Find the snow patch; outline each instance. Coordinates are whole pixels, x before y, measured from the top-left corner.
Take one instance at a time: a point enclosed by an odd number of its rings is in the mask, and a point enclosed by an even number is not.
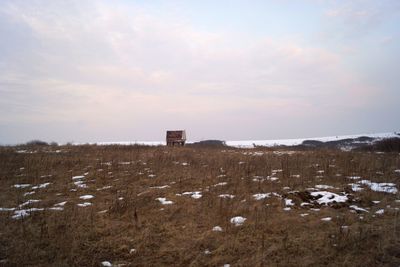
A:
[[[173,204],[173,202],[168,200],[165,199],[167,198],[165,198],[159,197],[161,198],[156,198],[156,200],[157,200],[163,205],[168,205]]]
[[[354,180],[358,180],[362,178],[359,176],[347,176],[346,178]]]
[[[325,191],[318,191],[316,192],[311,192],[310,194],[314,197],[320,197],[316,200],[318,203],[319,204],[323,204],[327,205],[328,204],[337,202],[337,203],[341,202],[345,202],[348,200],[347,196],[341,195],[336,194],[331,192]]]
[[[0,208],[0,211],[13,211],[16,209],[14,208]]]
[[[238,226],[244,225],[243,224],[247,219],[241,216],[237,216],[230,219],[231,224],[235,224],[233,225]]]
[[[30,200],[29,200],[19,205],[20,208],[25,206],[40,202],[41,200],[32,199]]]
[[[385,210],[384,209],[380,209],[376,211],[375,214],[382,215],[384,214]]]
[[[284,199],[286,207],[287,206],[294,206],[295,205],[292,199]]]
[[[214,187],[227,185],[227,182],[220,182],[222,183],[218,183],[212,186]]]
[[[356,211],[369,212],[369,211],[363,208],[361,208],[355,205],[352,205],[348,207]]]
[[[218,226],[214,226],[212,229],[212,231],[217,232],[222,232],[223,231],[222,227]]]
[[[14,219],[21,219],[30,215],[30,213],[37,211],[42,211],[45,209],[41,208],[29,208],[31,209],[27,209],[15,210],[14,215],[11,217]]]
[[[47,182],[47,183],[40,184],[32,187],[32,190],[40,189],[45,188],[51,184],[52,183]]]
[[[32,186],[29,184],[14,184],[13,187],[16,188],[26,188]]]
[[[318,189],[333,189],[334,187],[333,186],[325,185],[316,185],[314,186]]]
[[[85,207],[90,206],[93,204],[89,202],[83,202],[85,203],[80,203],[76,205],[80,207]]]
[[[65,209],[62,207],[51,207],[47,209],[57,211],[62,211]]]
[[[190,195],[192,198],[197,199],[198,199],[202,197],[202,195],[200,191],[196,191],[194,192],[185,192],[181,194],[184,195]]]
[[[96,189],[98,190],[96,191],[100,191],[112,188],[112,186],[105,186],[101,188]]]
[[[63,207],[67,202],[68,201],[63,201],[65,202],[61,202],[54,205],[55,206]]]
[[[92,195],[83,195],[78,198],[85,200],[94,198],[94,196]]]
[[[219,197],[222,198],[232,199],[236,196],[229,194],[220,194]]]
[[[350,183],[349,185],[351,186],[351,190],[354,192],[359,192],[363,190],[362,186],[361,188],[359,184]]]
[[[159,186],[149,187],[152,189],[163,189],[171,187],[168,185],[162,185],[164,186]]]
[[[35,191],[32,191],[24,193],[24,197],[25,196],[31,195],[35,193]]]
[[[368,180],[363,180],[358,183],[369,186],[372,191],[378,192],[382,192],[396,194],[398,191],[395,184],[393,183],[378,183],[372,182]]]

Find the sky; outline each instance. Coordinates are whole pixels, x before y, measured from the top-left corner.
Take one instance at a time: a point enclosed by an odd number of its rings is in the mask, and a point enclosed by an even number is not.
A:
[[[84,0],[50,1],[2,0],[0,7],[0,144],[16,144],[35,139],[61,142],[135,141],[164,140],[166,129],[185,129],[189,140],[219,139],[224,140],[250,140],[294,138],[366,133],[391,132],[400,130],[400,0],[340,0],[189,1],[88,1]]]

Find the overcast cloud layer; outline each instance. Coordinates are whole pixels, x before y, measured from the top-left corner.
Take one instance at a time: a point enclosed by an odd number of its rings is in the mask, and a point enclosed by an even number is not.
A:
[[[400,1],[331,1],[327,0],[281,1],[53,1],[14,1],[2,1],[0,8],[0,143],[17,143],[34,139],[83,142],[137,140],[162,140],[166,129],[186,129],[189,139],[269,139],[379,132],[400,130],[400,77]]]

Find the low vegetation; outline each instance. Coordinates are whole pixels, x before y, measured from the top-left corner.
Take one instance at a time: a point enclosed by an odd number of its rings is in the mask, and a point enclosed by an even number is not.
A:
[[[0,265],[11,266],[271,266],[400,266],[400,235],[399,209],[400,155],[396,153],[347,152],[334,149],[300,150],[255,148],[251,149],[234,149],[217,144],[208,146],[177,147],[107,146],[86,145],[78,146],[48,146],[0,147]]]

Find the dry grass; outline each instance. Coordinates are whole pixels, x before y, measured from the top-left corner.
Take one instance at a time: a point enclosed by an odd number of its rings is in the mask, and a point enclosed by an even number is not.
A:
[[[45,208],[21,219],[11,219],[15,211],[0,211],[0,265],[9,266],[100,266],[102,261],[110,261],[113,265],[142,266],[222,266],[228,263],[235,266],[397,266],[400,262],[399,230],[397,194],[375,192],[366,188],[360,192],[351,192],[347,176],[357,176],[376,182],[390,182],[399,185],[400,174],[393,171],[400,168],[400,154],[332,151],[285,151],[208,148],[178,148],[127,146],[57,146],[23,148],[8,147],[0,148],[0,208],[13,208],[30,199],[42,200],[25,207]],[[345,191],[351,194],[350,202],[329,206],[300,206],[310,188],[318,184],[333,186],[329,191],[338,193]],[[252,194],[274,192],[283,196],[255,200]],[[71,177],[85,174],[84,182],[88,188],[78,188]],[[242,226],[234,226],[229,222],[234,215],[248,218]],[[253,181],[254,176],[268,177],[277,169],[276,181]],[[202,197],[196,200],[187,195],[176,195],[187,191],[201,191]],[[367,208],[370,212],[352,213],[349,204]],[[52,183],[44,188],[34,190],[33,194],[24,196],[34,185]],[[67,201],[63,211],[49,210],[54,204]],[[296,205],[285,211],[284,197],[292,199]],[[173,205],[163,205],[157,200],[158,196],[173,201]],[[76,205],[87,201],[94,204],[85,208]],[[89,194],[94,195],[93,199],[83,200],[78,197]],[[223,232],[213,232],[212,228],[217,225],[222,226]],[[233,194],[233,199],[220,198],[219,194]],[[32,184],[26,188],[15,188],[14,184]],[[381,215],[374,214],[379,208],[386,211]],[[332,217],[331,222],[320,221],[325,217]],[[15,153],[20,149],[29,150],[24,153]],[[165,185],[170,186],[166,188],[150,188]],[[227,185],[213,186],[224,181]],[[321,210],[312,211],[309,207]],[[302,218],[303,213],[310,214]]]

